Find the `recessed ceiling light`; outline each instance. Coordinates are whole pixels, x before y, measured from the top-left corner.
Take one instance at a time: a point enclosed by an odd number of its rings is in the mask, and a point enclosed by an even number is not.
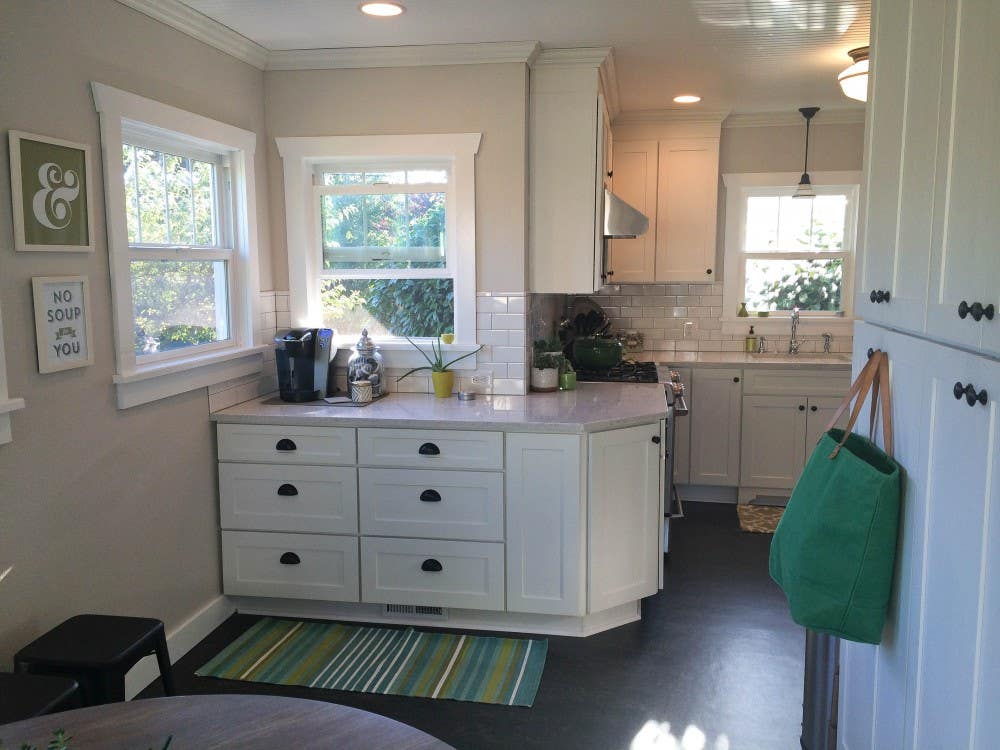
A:
[[[361,12],[367,15],[379,17],[391,17],[400,15],[406,10],[403,4],[394,0],[380,0],[378,1],[362,2],[359,8]]]
[[[672,98],[675,103],[687,104],[694,103],[701,101],[701,97],[696,95],[679,95]]]

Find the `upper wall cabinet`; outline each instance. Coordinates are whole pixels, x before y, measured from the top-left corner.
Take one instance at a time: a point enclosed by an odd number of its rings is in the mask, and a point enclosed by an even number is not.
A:
[[[1000,4],[987,0],[948,4],[923,0],[885,0],[873,8],[872,93],[868,116],[865,159],[866,185],[879,185],[879,190],[866,190],[862,236],[862,259],[858,278],[856,312],[866,320],[993,354],[1000,354],[1000,295],[995,280],[1000,272],[997,238],[1000,234],[1000,182],[994,178],[1000,159],[1000,141],[994,132],[1000,109],[993,72],[1000,69],[1000,48],[994,42],[1000,31]]]
[[[703,123],[635,123],[624,114],[615,126],[613,192],[650,217],[650,228],[646,234],[635,239],[609,241],[607,282],[621,283],[644,282],[710,282],[716,280],[716,226],[719,168],[719,139],[721,118]]]
[[[610,53],[605,49],[543,51],[530,70],[529,150],[529,286],[531,291],[546,293],[588,293],[594,291],[604,284],[603,191],[610,172],[610,127],[601,84],[601,68]]]

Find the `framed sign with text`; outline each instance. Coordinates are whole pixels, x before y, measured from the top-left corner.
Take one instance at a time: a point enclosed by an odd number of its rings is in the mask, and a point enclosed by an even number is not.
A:
[[[32,282],[39,372],[44,374],[94,364],[90,333],[89,286],[87,276],[64,276],[60,277],[33,277]]]
[[[88,252],[94,249],[91,179],[90,146],[11,130],[9,136],[11,185],[15,250],[21,251]]]

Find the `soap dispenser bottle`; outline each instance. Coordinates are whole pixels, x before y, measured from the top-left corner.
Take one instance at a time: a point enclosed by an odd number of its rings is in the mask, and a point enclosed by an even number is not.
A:
[[[745,352],[751,354],[755,352],[757,347],[757,337],[754,331],[754,326],[750,325],[749,332],[745,339]]]

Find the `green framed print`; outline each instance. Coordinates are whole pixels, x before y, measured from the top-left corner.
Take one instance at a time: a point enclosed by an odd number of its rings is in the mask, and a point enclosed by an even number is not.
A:
[[[43,374],[91,365],[94,361],[91,343],[91,320],[89,304],[89,285],[87,276],[64,276],[60,277],[32,277],[32,285],[39,372]]]
[[[15,249],[19,251],[88,252],[94,250],[90,146],[82,144],[11,130],[9,136],[11,179]]]

